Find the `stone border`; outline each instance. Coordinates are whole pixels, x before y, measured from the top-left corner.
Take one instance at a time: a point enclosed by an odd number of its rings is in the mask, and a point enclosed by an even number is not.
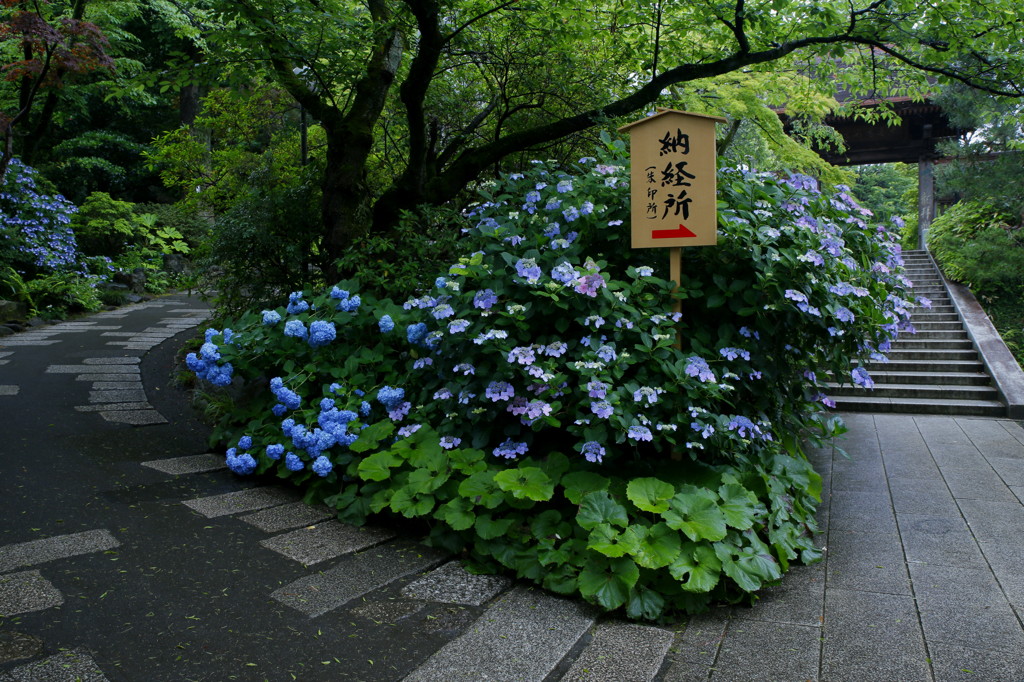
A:
[[[1007,416],[1012,419],[1024,419],[1024,372],[991,322],[984,310],[971,291],[966,287],[948,280],[942,272],[930,251],[925,251],[935,265],[972,342],[977,349],[987,371],[992,378],[1001,400],[1007,405]]]

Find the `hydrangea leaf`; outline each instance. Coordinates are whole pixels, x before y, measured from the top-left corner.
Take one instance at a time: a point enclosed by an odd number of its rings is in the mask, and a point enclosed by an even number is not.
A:
[[[611,525],[603,523],[598,525],[591,531],[588,541],[587,548],[598,552],[609,557],[616,558],[637,553],[640,543],[640,535],[632,525],[623,532],[616,531]]]
[[[486,455],[482,450],[470,448],[459,448],[448,451],[448,456],[452,466],[457,470],[471,474],[486,468],[486,464],[482,461]]]
[[[722,563],[712,548],[702,544],[692,543],[686,543],[682,548],[679,555],[668,569],[673,578],[680,581],[683,589],[692,592],[709,592],[718,584],[722,568]]]
[[[627,615],[631,618],[637,619],[656,620],[665,609],[665,599],[655,590],[642,586],[631,591],[627,605]]]
[[[514,522],[512,518],[495,519],[489,514],[479,514],[475,520],[474,529],[479,536],[485,540],[492,540],[506,535]]]
[[[758,502],[754,494],[738,484],[725,484],[720,487],[718,492],[722,500],[720,508],[728,525],[739,530],[746,530],[752,527],[756,520],[765,510]]]
[[[580,504],[584,496],[590,492],[607,490],[611,481],[606,477],[589,471],[577,471],[562,476],[561,483],[565,497],[573,504]]]
[[[611,610],[619,608],[625,604],[631,590],[639,579],[640,571],[634,562],[627,558],[609,559],[596,554],[589,561],[579,576],[579,590],[585,598],[593,600],[606,609]]]
[[[509,493],[516,499],[527,499],[535,501],[545,501],[551,499],[554,492],[554,486],[549,476],[541,469],[537,467],[519,467],[498,472],[494,476],[494,480],[500,489]]]
[[[382,440],[386,439],[393,434],[395,430],[395,426],[393,422],[389,420],[384,420],[370,425],[359,432],[359,438],[350,445],[349,449],[357,453],[362,453],[377,448]]]
[[[625,528],[630,524],[625,507],[614,500],[607,491],[601,490],[589,493],[583,497],[576,518],[578,525],[586,530],[591,530],[600,524],[611,524]]]
[[[501,505],[504,500],[504,496],[498,488],[494,480],[494,475],[490,470],[476,473],[465,479],[459,485],[458,492],[460,496],[468,499],[475,504],[484,506],[489,509],[493,509]]]
[[[562,511],[554,509],[549,509],[536,516],[531,523],[531,530],[533,537],[540,540],[551,539],[563,539],[569,537],[572,533],[572,529],[569,523],[566,522]]]
[[[705,540],[718,541],[724,539],[727,531],[725,517],[717,503],[705,496],[688,495],[681,493],[673,497],[670,503],[670,509],[662,515],[669,528],[683,531],[692,541]]]
[[[639,538],[638,546],[632,553],[640,566],[652,569],[662,568],[672,563],[679,555],[682,542],[678,531],[671,529],[664,523],[658,523],[646,529],[641,529],[642,533],[638,532]],[[627,531],[637,527],[632,525]]]
[[[553,484],[557,484],[560,480],[563,474],[571,469],[570,459],[560,452],[551,452],[540,465],[542,469],[550,478]],[[553,409],[558,410],[557,404],[552,404]]]
[[[467,530],[473,526],[477,516],[472,512],[473,504],[464,498],[454,498],[442,505],[435,511],[434,516],[448,524],[453,529],[457,531]]]
[[[630,481],[627,487],[627,498],[640,510],[650,512],[661,513],[669,510],[669,501],[676,492],[672,485],[657,478],[637,478]]]
[[[578,578],[576,570],[572,566],[562,564],[554,567],[546,572],[542,583],[545,588],[559,594],[574,594],[578,588]]]
[[[385,450],[368,456],[359,463],[357,471],[361,479],[372,481],[382,481],[391,477],[391,469],[402,464],[404,460],[397,454],[389,450]]]
[[[447,481],[449,477],[449,473],[445,472],[437,472],[427,469],[414,469],[410,474],[406,484],[414,493],[423,494],[430,493],[436,490]]]
[[[394,512],[399,513],[408,518],[412,518],[428,514],[433,509],[435,502],[433,495],[420,495],[413,493],[408,487],[403,487],[398,489],[390,500],[389,508]]]

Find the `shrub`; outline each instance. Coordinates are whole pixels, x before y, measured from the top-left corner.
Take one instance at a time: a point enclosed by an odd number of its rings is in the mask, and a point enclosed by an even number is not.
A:
[[[929,246],[946,275],[955,281],[963,282],[981,296],[991,296],[1010,293],[1016,295],[1024,284],[1024,232],[1021,225],[1010,216],[983,202],[959,202],[934,221],[929,231]]]
[[[323,500],[351,522],[384,512],[430,521],[429,542],[461,554],[482,570],[508,570],[560,593],[579,594],[607,609],[624,608],[630,617],[654,619],[667,610],[703,610],[712,600],[739,601],[780,578],[791,562],[819,559],[813,538],[821,481],[803,455],[800,436],[823,438],[842,431],[838,419],[824,415],[816,373],[850,371],[851,365],[884,351],[910,314],[897,246],[884,228],[869,226],[848,194],[821,195],[808,177],[782,179],[733,169],[721,172],[720,245],[687,252],[678,293],[682,314],[673,313],[673,286],[662,275],[665,252],[628,250],[627,164],[616,142],[601,164],[587,158],[575,176],[543,163],[488,187],[462,243],[462,256],[422,294],[401,304],[358,291],[357,281],[342,282],[327,292],[293,291],[286,306],[244,314],[222,331],[208,329],[203,346],[186,360],[198,377],[239,397],[214,434],[228,445],[227,464],[237,474],[271,473],[305,487],[308,499]],[[870,386],[869,374],[857,365],[851,380]]]
[[[14,159],[9,166],[0,189],[0,263],[12,266],[21,274],[30,277],[39,272],[53,272],[75,268],[78,264],[77,242],[70,223],[77,208],[60,195],[47,193],[43,187],[44,183],[35,170]]]

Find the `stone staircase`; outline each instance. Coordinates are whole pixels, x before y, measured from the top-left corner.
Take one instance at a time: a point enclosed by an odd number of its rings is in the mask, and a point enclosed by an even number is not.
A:
[[[958,415],[1005,417],[1008,409],[999,399],[998,393],[960,319],[934,262],[926,250],[904,251],[907,276],[914,284],[913,294],[931,299],[931,308],[915,307],[911,319],[917,334],[902,333],[893,344],[888,363],[872,362],[866,367],[875,383],[874,389],[866,389],[849,384],[829,384],[825,392],[836,401],[836,410],[843,411]]]

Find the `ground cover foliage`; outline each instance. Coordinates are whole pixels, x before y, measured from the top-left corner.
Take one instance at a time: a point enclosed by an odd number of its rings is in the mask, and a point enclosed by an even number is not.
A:
[[[484,201],[471,212],[452,267],[412,300],[394,301],[360,292],[358,281],[341,282],[330,290],[295,292],[275,310],[251,311],[206,332],[206,344],[186,362],[226,406],[215,432],[235,473],[276,475],[306,489],[307,498],[335,507],[341,519],[358,524],[379,513],[427,521],[430,543],[461,555],[474,570],[507,572],[642,620],[751,598],[758,589],[779,579],[791,563],[817,561],[815,511],[822,483],[803,454],[801,440],[830,437],[844,427],[824,409],[819,377],[831,371],[867,386],[872,380],[859,363],[882,352],[907,322],[911,305],[893,234],[873,224],[845,192],[820,194],[813,180],[728,169],[720,172],[719,246],[687,251],[678,295],[683,313],[675,316],[664,251],[628,249],[628,170],[621,143],[608,141],[606,156],[566,170],[545,162],[484,187]]]

